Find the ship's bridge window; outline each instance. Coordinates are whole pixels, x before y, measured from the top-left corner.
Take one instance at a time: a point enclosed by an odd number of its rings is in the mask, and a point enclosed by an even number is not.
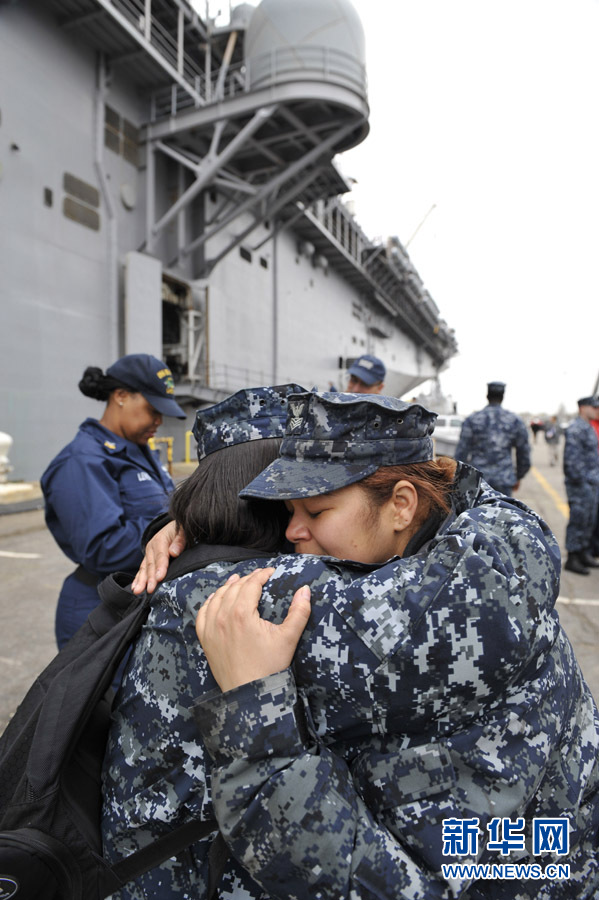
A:
[[[246,248],[242,246],[243,247],[240,247],[239,251],[241,258],[251,263],[252,261],[252,253]]]

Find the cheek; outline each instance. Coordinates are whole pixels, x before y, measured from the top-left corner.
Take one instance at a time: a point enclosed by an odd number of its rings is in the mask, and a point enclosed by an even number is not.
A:
[[[335,521],[329,520],[325,525],[313,530],[313,539],[323,548],[325,553],[340,558],[352,555],[350,551],[358,548],[360,540],[360,530],[355,522],[351,522],[344,518]]]

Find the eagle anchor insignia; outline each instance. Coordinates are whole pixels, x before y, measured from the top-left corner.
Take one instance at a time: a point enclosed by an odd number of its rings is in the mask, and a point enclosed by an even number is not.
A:
[[[291,432],[297,431],[301,426],[303,422],[304,402],[290,402],[289,405],[291,413],[288,423],[288,431]]]

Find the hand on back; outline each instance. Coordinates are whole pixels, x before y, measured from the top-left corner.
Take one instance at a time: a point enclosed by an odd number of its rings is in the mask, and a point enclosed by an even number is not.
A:
[[[288,667],[310,615],[310,588],[304,585],[295,593],[285,620],[279,626],[262,618],[257,610],[263,586],[275,570],[271,568],[259,569],[244,577],[233,575],[227,582],[208,598],[199,611],[196,621],[196,631],[213,674],[222,691],[227,691],[246,683],[271,675]]]

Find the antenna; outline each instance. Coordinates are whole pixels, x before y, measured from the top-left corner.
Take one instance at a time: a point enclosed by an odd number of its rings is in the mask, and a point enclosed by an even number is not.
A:
[[[433,203],[425,215],[420,222],[411,236],[408,240],[403,246],[407,249],[413,240],[420,229],[424,224],[430,215],[436,207],[436,203]]]

